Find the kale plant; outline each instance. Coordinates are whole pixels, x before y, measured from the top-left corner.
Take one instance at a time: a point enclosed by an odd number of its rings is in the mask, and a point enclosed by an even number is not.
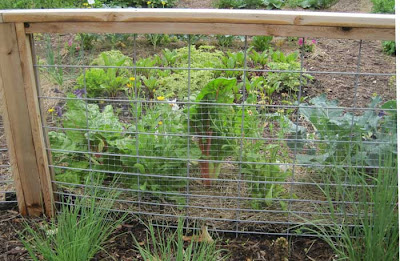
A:
[[[393,110],[396,106],[395,101],[389,101],[380,106],[383,100],[378,96],[374,97],[368,107],[362,115],[356,115],[351,112],[347,112],[342,108],[338,107],[337,101],[333,101],[327,100],[326,96],[324,95],[310,99],[311,105],[305,104],[301,104],[299,111],[301,115],[307,122],[311,123],[315,131],[312,133],[307,133],[304,128],[298,126],[299,133],[297,137],[305,140],[302,142],[297,142],[297,149],[307,148],[307,154],[298,154],[297,159],[300,163],[324,165],[329,164],[338,164],[350,162],[370,166],[375,166],[379,165],[379,156],[388,153],[396,154],[396,145],[397,141],[396,136],[397,129],[395,124],[397,115]],[[306,138],[315,136],[315,140]]]

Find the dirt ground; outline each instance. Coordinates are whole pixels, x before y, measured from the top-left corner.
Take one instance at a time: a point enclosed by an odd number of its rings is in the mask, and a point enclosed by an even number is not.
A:
[[[360,42],[351,40],[317,39],[316,50],[312,53],[306,53],[304,59],[304,67],[307,71],[322,72],[356,72],[395,73],[395,58],[382,54],[381,41],[364,41],[361,45],[360,65],[358,65]],[[291,238],[286,248],[278,248],[275,237],[242,235],[237,237],[233,234],[220,234],[220,248],[230,250],[232,260],[333,260],[334,256],[328,246],[319,240],[312,238]],[[302,95],[313,97],[326,92],[329,99],[338,99],[341,106],[350,106],[366,107],[373,95],[378,94],[386,100],[395,98],[395,87],[392,76],[363,76],[314,73],[314,81],[304,86]],[[28,255],[19,241],[17,231],[23,230],[22,219],[14,209],[4,210],[0,209],[0,260],[26,260]],[[133,233],[139,240],[145,240],[145,231],[144,227],[134,223],[125,224],[116,232],[107,251],[109,255],[103,253],[97,256],[95,260],[140,260],[129,232]],[[341,0],[326,11],[345,12],[370,12],[371,8],[370,0]],[[213,8],[213,0],[180,0],[178,6],[180,8]],[[0,180],[9,179],[10,175],[8,170],[0,169]],[[1,165],[8,162],[8,156],[0,151]],[[0,184],[0,191],[12,189],[8,187],[6,188]],[[152,47],[146,47],[144,51],[152,52]],[[5,197],[0,193],[0,201]],[[52,92],[53,88],[49,87],[48,91]],[[34,220],[29,222],[40,222],[40,220]]]

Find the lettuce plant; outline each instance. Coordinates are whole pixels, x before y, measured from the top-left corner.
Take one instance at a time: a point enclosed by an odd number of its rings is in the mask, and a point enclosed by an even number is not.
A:
[[[129,58],[118,51],[110,51],[106,52],[102,52],[90,65],[109,66],[113,68],[102,69],[104,68],[91,68],[84,73],[78,77],[76,89],[86,89],[88,97],[96,97],[100,96],[104,94],[108,96],[115,97],[118,93],[126,88],[126,85],[129,81],[130,74],[128,69],[114,68],[114,67],[125,66],[131,66],[133,65]]]
[[[139,118],[137,124],[133,124],[129,127],[129,131],[140,133],[135,137],[130,137],[125,140],[120,140],[118,147],[121,153],[128,155],[121,157],[122,166],[124,170],[137,172],[141,174],[139,178],[140,182],[135,179],[131,180],[131,187],[135,189],[139,189],[143,191],[177,191],[186,187],[188,180],[186,179],[188,159],[198,159],[201,153],[198,148],[192,144],[188,156],[188,142],[192,142],[187,137],[183,137],[179,134],[185,133],[187,129],[184,125],[186,115],[177,105],[170,103],[158,103],[150,107],[141,108],[138,110]],[[167,196],[168,198],[180,203],[185,204],[184,197],[174,196]],[[141,134],[143,133],[155,133],[153,134]],[[164,178],[161,176],[169,176]],[[134,157],[138,155],[141,157]]]
[[[112,144],[124,137],[121,133],[125,129],[125,125],[119,121],[118,117],[114,114],[112,106],[108,104],[101,112],[98,105],[94,104],[86,104],[83,100],[75,99],[67,100],[66,111],[61,118],[61,123],[66,130],[63,132],[49,132],[49,136],[51,148],[55,150],[53,153],[53,159],[56,163],[69,168],[63,171],[56,169],[56,176],[57,180],[71,183],[81,183],[89,172],[78,169],[87,169],[91,163],[94,169],[104,169],[104,166],[112,166],[115,160],[113,157],[102,157],[101,153],[113,152]],[[85,153],[89,148],[90,144],[90,151],[95,153],[91,156]],[[70,94],[69,98],[77,98]],[[89,133],[86,129],[90,129]]]

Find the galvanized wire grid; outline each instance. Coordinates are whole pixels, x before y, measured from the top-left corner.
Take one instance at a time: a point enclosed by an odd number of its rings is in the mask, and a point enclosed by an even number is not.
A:
[[[5,208],[7,205],[16,203],[15,190],[12,176],[10,168],[10,164],[8,155],[8,151],[6,143],[3,122],[0,115],[0,209],[3,204]]]
[[[364,113],[388,115],[396,110],[392,108],[384,109],[357,105],[358,91],[361,76],[391,77],[395,73],[363,72],[361,66],[363,42],[358,43],[356,71],[337,71],[307,70],[304,65],[304,48],[299,52],[300,70],[279,70],[250,68],[248,59],[249,37],[245,36],[242,49],[244,55],[243,64],[230,69],[192,67],[192,47],[191,36],[187,37],[187,66],[143,66],[136,64],[140,57],[137,51],[138,35],[133,35],[132,65],[126,66],[91,65],[87,60],[74,64],[52,64],[36,63],[39,97],[42,108],[43,128],[49,137],[48,151],[53,155],[50,166],[56,177],[53,183],[57,185],[57,204],[67,204],[63,199],[70,197],[79,197],[83,189],[96,186],[106,191],[112,189],[108,186],[113,178],[118,178],[117,190],[121,192],[114,211],[127,212],[165,222],[173,227],[177,217],[185,217],[189,224],[207,224],[213,231],[276,235],[309,235],[304,232],[293,229],[309,220],[331,215],[322,208],[329,203],[319,188],[326,186],[333,188],[338,185],[333,179],[325,179],[326,169],[345,169],[363,168],[372,173],[380,165],[368,164],[358,159],[346,160],[349,148],[354,148],[354,144],[360,144],[361,149],[389,145],[391,141],[368,137],[357,137],[353,132],[354,121]],[[329,105],[322,107],[304,102],[303,86],[308,82],[303,80],[308,74],[316,78],[322,74],[351,79],[348,83],[353,89],[351,106]],[[256,100],[248,99],[251,93],[245,84],[257,76],[268,74],[296,73],[300,81],[297,92],[288,92],[295,97],[293,104],[261,104]],[[219,74],[234,72],[238,81],[237,97],[232,98],[233,102],[216,102],[212,100],[196,100],[197,90],[190,74],[207,71]],[[132,76],[131,87],[115,97],[88,96],[87,71],[95,68],[105,70],[113,69],[126,70]],[[158,98],[150,93],[143,94],[143,84],[140,77],[153,71],[187,71],[187,90],[180,97]],[[323,130],[329,138],[336,135],[334,127],[313,125],[306,119],[302,110],[311,113],[321,110],[327,115],[349,113],[350,134],[346,139],[330,140],[316,136],[317,130]],[[40,75],[59,69],[68,72],[80,72],[84,88],[77,93],[72,84],[65,83],[48,91],[48,81],[44,85]],[[301,159],[328,146],[337,146],[336,162],[322,162],[304,163]],[[354,215],[346,210],[358,202],[339,200],[332,203],[338,206],[337,217]],[[345,186],[357,188],[362,185],[348,182],[348,170],[341,179]],[[102,182],[96,185],[84,183],[89,177],[92,181],[101,176]],[[117,117],[119,123],[107,118],[106,111]],[[218,171],[220,167],[220,175],[207,177],[213,171]],[[77,137],[77,144],[72,144],[68,137]],[[78,108],[75,115],[67,111],[73,107]],[[369,162],[379,162],[378,153]],[[378,129],[378,133],[389,133],[384,129]],[[103,120],[109,120],[106,124],[98,124]],[[75,96],[67,95],[75,90]],[[77,177],[72,183],[69,177]],[[68,117],[73,123],[67,125]]]

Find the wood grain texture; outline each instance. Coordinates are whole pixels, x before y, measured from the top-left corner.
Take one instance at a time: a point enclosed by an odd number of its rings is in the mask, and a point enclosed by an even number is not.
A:
[[[32,132],[33,144],[35,150],[41,188],[42,198],[44,202],[46,216],[52,217],[54,213],[54,209],[53,190],[51,177],[48,164],[48,157],[45,144],[45,138],[43,132],[41,117],[39,106],[35,76],[33,64],[30,39],[28,35],[26,35],[25,29],[23,23],[16,23],[16,31],[22,70],[24,86],[26,97],[26,101],[29,109],[30,127]]]
[[[167,23],[145,22],[63,22],[55,23],[51,23],[30,23],[30,27],[25,30],[29,33],[140,33],[155,33],[178,34],[218,34],[241,35],[245,34],[250,36],[255,35],[289,36],[302,37],[312,37],[352,39],[375,40],[395,40],[395,33],[394,29],[373,28],[350,28],[319,26],[304,26],[282,25],[243,24],[207,23]]]
[[[64,9],[40,10],[16,10],[2,11],[3,17],[3,22],[107,22],[147,22],[212,23],[243,24],[291,25],[304,26],[352,27],[373,28],[395,28],[395,15],[343,13],[321,12],[290,11],[260,10],[234,10],[212,9],[152,9]]]
[[[30,124],[29,109],[26,99],[18,45],[14,23],[3,24],[0,27],[0,63],[1,87],[3,96],[1,101],[4,120],[4,125],[10,157],[10,161],[16,187],[20,213],[23,215],[37,216],[43,213],[42,196],[35,149],[33,145],[33,137]]]

